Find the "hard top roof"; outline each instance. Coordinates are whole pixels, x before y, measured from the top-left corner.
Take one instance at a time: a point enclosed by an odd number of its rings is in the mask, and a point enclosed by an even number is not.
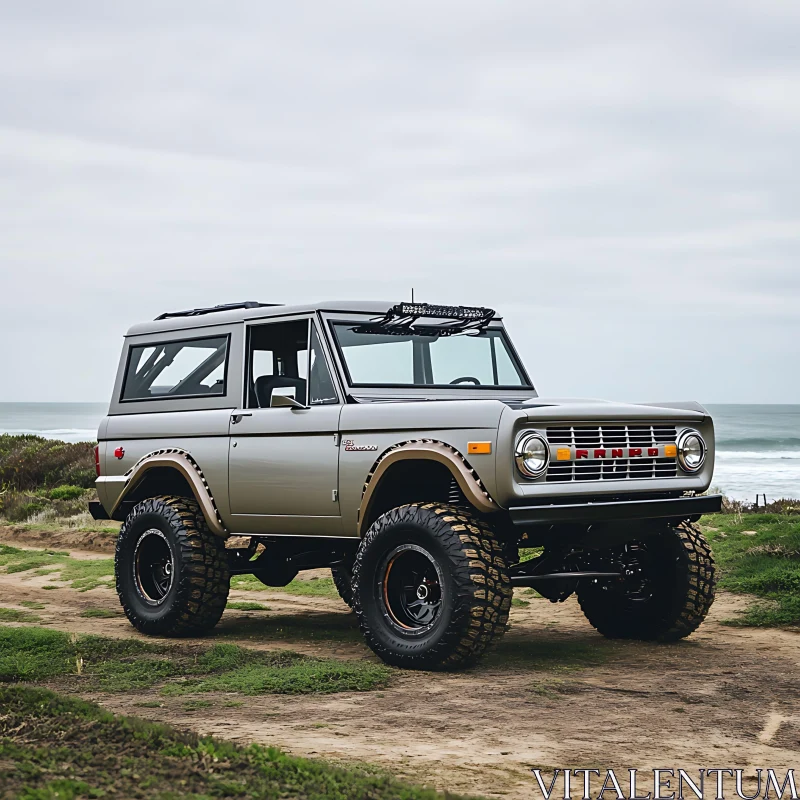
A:
[[[295,314],[305,314],[319,311],[365,313],[370,314],[385,314],[394,303],[388,302],[362,301],[327,301],[323,302],[298,305],[273,305],[250,308],[240,308],[203,314],[198,316],[179,316],[145,322],[134,325],[127,332],[127,336],[175,330],[186,330],[223,324],[229,324],[247,320],[284,316]]]
[[[171,316],[134,325],[127,331],[126,336],[133,336],[151,333],[160,333],[170,331],[191,330],[205,327],[235,323],[243,321],[317,312],[373,314],[377,315],[386,314],[396,303],[385,301],[355,301],[339,300],[297,305],[263,305],[247,308],[243,307],[219,311],[205,310],[202,314],[190,316]],[[496,314],[495,319],[501,319]]]

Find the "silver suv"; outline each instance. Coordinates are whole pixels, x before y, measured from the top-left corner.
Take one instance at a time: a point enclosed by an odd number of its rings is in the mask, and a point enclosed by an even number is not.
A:
[[[214,627],[225,608],[231,575],[252,573],[268,586],[286,586],[301,570],[330,567],[341,596],[355,611],[368,645],[387,663],[411,668],[450,668],[473,662],[505,631],[514,586],[532,587],[555,603],[575,594],[589,622],[605,636],[669,641],[685,637],[699,626],[713,601],[715,576],[710,548],[693,522],[720,507],[720,497],[701,495],[711,484],[715,437],[709,414],[695,402],[626,405],[601,401],[539,398],[499,318],[490,308],[347,302],[288,307],[250,302],[167,314],[130,329],[125,340],[109,412],[99,427],[97,457],[99,502],[91,506],[94,517],[123,520],[116,552],[116,586],[124,611],[138,631],[161,635],[194,635]]]

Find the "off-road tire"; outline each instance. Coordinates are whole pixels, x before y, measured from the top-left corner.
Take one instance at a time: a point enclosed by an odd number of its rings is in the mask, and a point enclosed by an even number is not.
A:
[[[115,554],[116,588],[123,610],[133,626],[144,634],[169,636],[186,636],[204,634],[217,624],[225,608],[229,590],[230,574],[223,540],[211,533],[195,499],[175,496],[159,496],[143,500],[133,508],[121,528]],[[172,580],[164,597],[156,604],[148,600],[141,588],[142,582],[136,575],[134,553],[145,532],[154,529],[160,531],[172,557]]]
[[[368,646],[385,662],[398,667],[417,669],[454,669],[472,664],[505,632],[512,598],[512,589],[503,547],[490,527],[466,508],[430,502],[405,505],[392,509],[378,518],[368,530],[357,552],[353,570],[354,609]],[[382,563],[396,548],[405,546],[423,547],[441,574],[439,611],[429,628],[421,628],[422,633],[406,632],[394,621],[385,601],[384,576],[388,587],[389,566],[383,573]]]
[[[693,524],[686,522],[670,527],[646,540],[644,545],[649,551],[654,578],[654,592],[651,599],[633,608],[622,593],[614,590],[613,584],[593,583],[579,586],[577,596],[581,609],[591,625],[608,638],[620,638],[667,642],[679,640],[693,633],[704,620],[713,602],[715,594],[715,567],[711,549],[700,530]]]
[[[348,558],[331,567],[332,578],[339,595],[344,602],[352,609],[354,604],[354,598],[352,585],[353,571],[353,558]]]

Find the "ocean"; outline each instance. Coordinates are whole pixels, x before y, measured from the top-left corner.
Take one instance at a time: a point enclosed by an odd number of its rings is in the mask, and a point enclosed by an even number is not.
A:
[[[707,405],[715,421],[717,440],[717,454],[713,486],[735,499],[754,501],[757,494],[766,494],[769,501],[785,497],[800,498],[800,405],[715,405]],[[30,433],[71,442],[94,440],[99,423],[108,408],[106,403],[0,403],[0,433]]]

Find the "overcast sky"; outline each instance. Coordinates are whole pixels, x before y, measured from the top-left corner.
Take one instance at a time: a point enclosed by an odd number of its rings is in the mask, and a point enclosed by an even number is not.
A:
[[[0,401],[107,401],[125,329],[164,311],[249,299],[290,303],[333,298],[405,300],[414,286],[418,300],[491,306],[501,311],[541,394],[636,400],[695,399],[707,402],[800,402],[800,2],[767,0],[703,2],[358,2],[42,2],[0,1]]]

